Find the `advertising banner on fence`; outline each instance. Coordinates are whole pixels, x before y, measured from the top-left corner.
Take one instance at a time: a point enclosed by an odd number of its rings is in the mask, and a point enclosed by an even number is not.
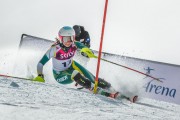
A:
[[[180,104],[180,65],[176,65],[164,63],[153,61],[140,59],[136,58],[120,56],[121,55],[115,55],[107,53],[104,53],[104,56],[116,56],[119,60],[115,62],[121,61],[125,61],[126,65],[130,65],[133,63],[137,64],[135,65],[133,65],[133,69],[140,71],[146,74],[157,78],[163,82],[158,82],[155,80],[153,80],[153,78],[145,76],[143,82],[144,80],[143,91],[143,97],[146,97],[158,100]],[[121,64],[125,63],[123,62],[119,63]]]
[[[153,76],[164,82],[158,82],[152,78],[150,77],[144,76],[143,81],[144,81],[144,85],[142,87],[143,90],[142,97],[146,97],[158,100],[169,102],[173,103],[180,104],[180,65],[176,65],[164,63],[159,62],[155,61],[146,60],[135,58],[124,56],[108,53],[103,52],[103,58],[106,58],[107,55],[110,61],[111,61],[113,57],[116,57],[117,61],[114,62],[121,64],[126,63],[124,64],[132,66],[132,63],[135,63],[135,65],[133,65],[133,68],[144,73],[148,75]],[[22,49],[23,47],[32,49],[33,48],[34,50],[39,49],[43,51],[46,51],[52,43],[53,41],[48,40],[41,38],[36,37],[24,34],[23,33],[21,40],[19,48]],[[98,51],[93,51],[96,52]]]

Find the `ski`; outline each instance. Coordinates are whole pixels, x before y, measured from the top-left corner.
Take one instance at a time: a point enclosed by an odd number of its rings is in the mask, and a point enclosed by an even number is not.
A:
[[[125,99],[133,103],[135,103],[137,101],[138,97],[138,95],[134,95],[130,97],[124,94],[123,94],[120,92],[116,90],[112,87],[111,87],[106,91],[110,93],[111,93],[112,98],[117,99]]]
[[[138,98],[138,95],[133,95],[135,96],[128,97],[124,95],[118,95],[120,96],[116,99],[125,99],[133,103],[137,102]]]
[[[117,99],[115,100],[120,100],[125,99],[131,102],[131,103],[135,103],[138,99],[138,95],[133,95],[135,96],[128,97],[124,95],[119,92],[113,91],[114,92],[110,91],[112,92],[108,91],[104,90],[105,89],[98,88],[98,90],[96,91],[98,91],[100,95],[110,98]],[[74,85],[76,86],[78,90],[82,90],[83,89],[87,90],[92,93],[94,88],[93,87],[89,89],[83,88],[85,87],[79,87],[81,86],[77,87],[79,85],[77,84]]]

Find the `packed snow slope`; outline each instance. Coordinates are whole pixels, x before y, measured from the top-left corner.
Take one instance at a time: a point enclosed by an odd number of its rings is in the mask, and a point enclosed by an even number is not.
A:
[[[85,91],[74,89],[74,86],[64,86],[57,83],[54,79],[52,75],[52,70],[51,61],[44,67],[44,71],[46,83],[41,83],[24,80],[16,79],[5,77],[0,77],[0,120],[65,120],[96,120],[94,119],[103,120],[118,120],[125,119],[142,120],[180,120],[180,105],[173,104],[154,100],[141,97],[141,84],[142,82],[138,76],[128,71],[123,69],[117,68],[117,66],[112,66],[107,63],[101,63],[101,70],[100,76],[108,80],[116,90],[130,96],[133,94],[138,94],[140,98],[137,103],[132,103],[124,99],[117,99],[117,100],[109,98],[99,95],[95,95],[91,93]],[[36,51],[36,53],[28,51],[24,51],[25,54],[18,54],[13,49],[8,51],[2,50],[0,54],[1,56],[0,61],[0,74],[10,75],[19,77],[30,78],[36,76],[36,67],[37,63],[43,54]],[[87,69],[94,73],[95,73],[96,65],[97,61],[95,58],[84,63]],[[81,58],[79,61],[76,56],[76,60],[82,63]]]
[[[117,100],[105,97],[100,95],[96,95],[86,92],[70,88],[57,84],[41,83],[23,80],[11,79],[0,77],[0,112],[1,120],[62,120],[96,120],[94,119],[103,120],[133,120],[180,120],[180,107],[179,105],[162,102],[144,98],[140,99],[137,103],[131,103],[125,100]]]

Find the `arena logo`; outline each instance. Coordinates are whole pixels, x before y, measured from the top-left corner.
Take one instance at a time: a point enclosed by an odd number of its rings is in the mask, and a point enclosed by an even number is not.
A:
[[[176,89],[172,89],[167,87],[162,86],[153,84],[152,81],[154,80],[152,80],[146,84],[145,87],[145,91],[151,93],[159,94],[160,95],[167,96],[175,98],[176,94]]]

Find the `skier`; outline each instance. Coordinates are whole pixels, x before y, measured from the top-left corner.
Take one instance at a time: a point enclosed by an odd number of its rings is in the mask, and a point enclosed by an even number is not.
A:
[[[86,31],[84,27],[79,25],[74,25],[73,28],[75,31],[75,40],[81,42],[82,43],[89,48],[90,48],[90,36],[88,32],[89,31]]]
[[[43,67],[52,57],[53,69],[53,74],[56,81],[61,84],[69,84],[73,82],[91,91],[93,90],[95,76],[77,62],[73,60],[73,58],[77,49],[81,49],[81,53],[82,51],[84,55],[90,58],[94,55],[89,48],[88,48],[81,43],[77,41],[75,41],[75,33],[74,29],[68,26],[63,26],[59,31],[58,35],[57,40],[50,48],[45,54],[39,62],[37,66],[37,71],[38,75],[34,80],[34,81],[45,82],[43,72]],[[98,81],[98,93],[105,96],[114,98],[116,97],[118,93],[112,94],[106,91],[106,90],[110,90],[112,89],[111,84],[106,81],[103,79],[99,78]]]

